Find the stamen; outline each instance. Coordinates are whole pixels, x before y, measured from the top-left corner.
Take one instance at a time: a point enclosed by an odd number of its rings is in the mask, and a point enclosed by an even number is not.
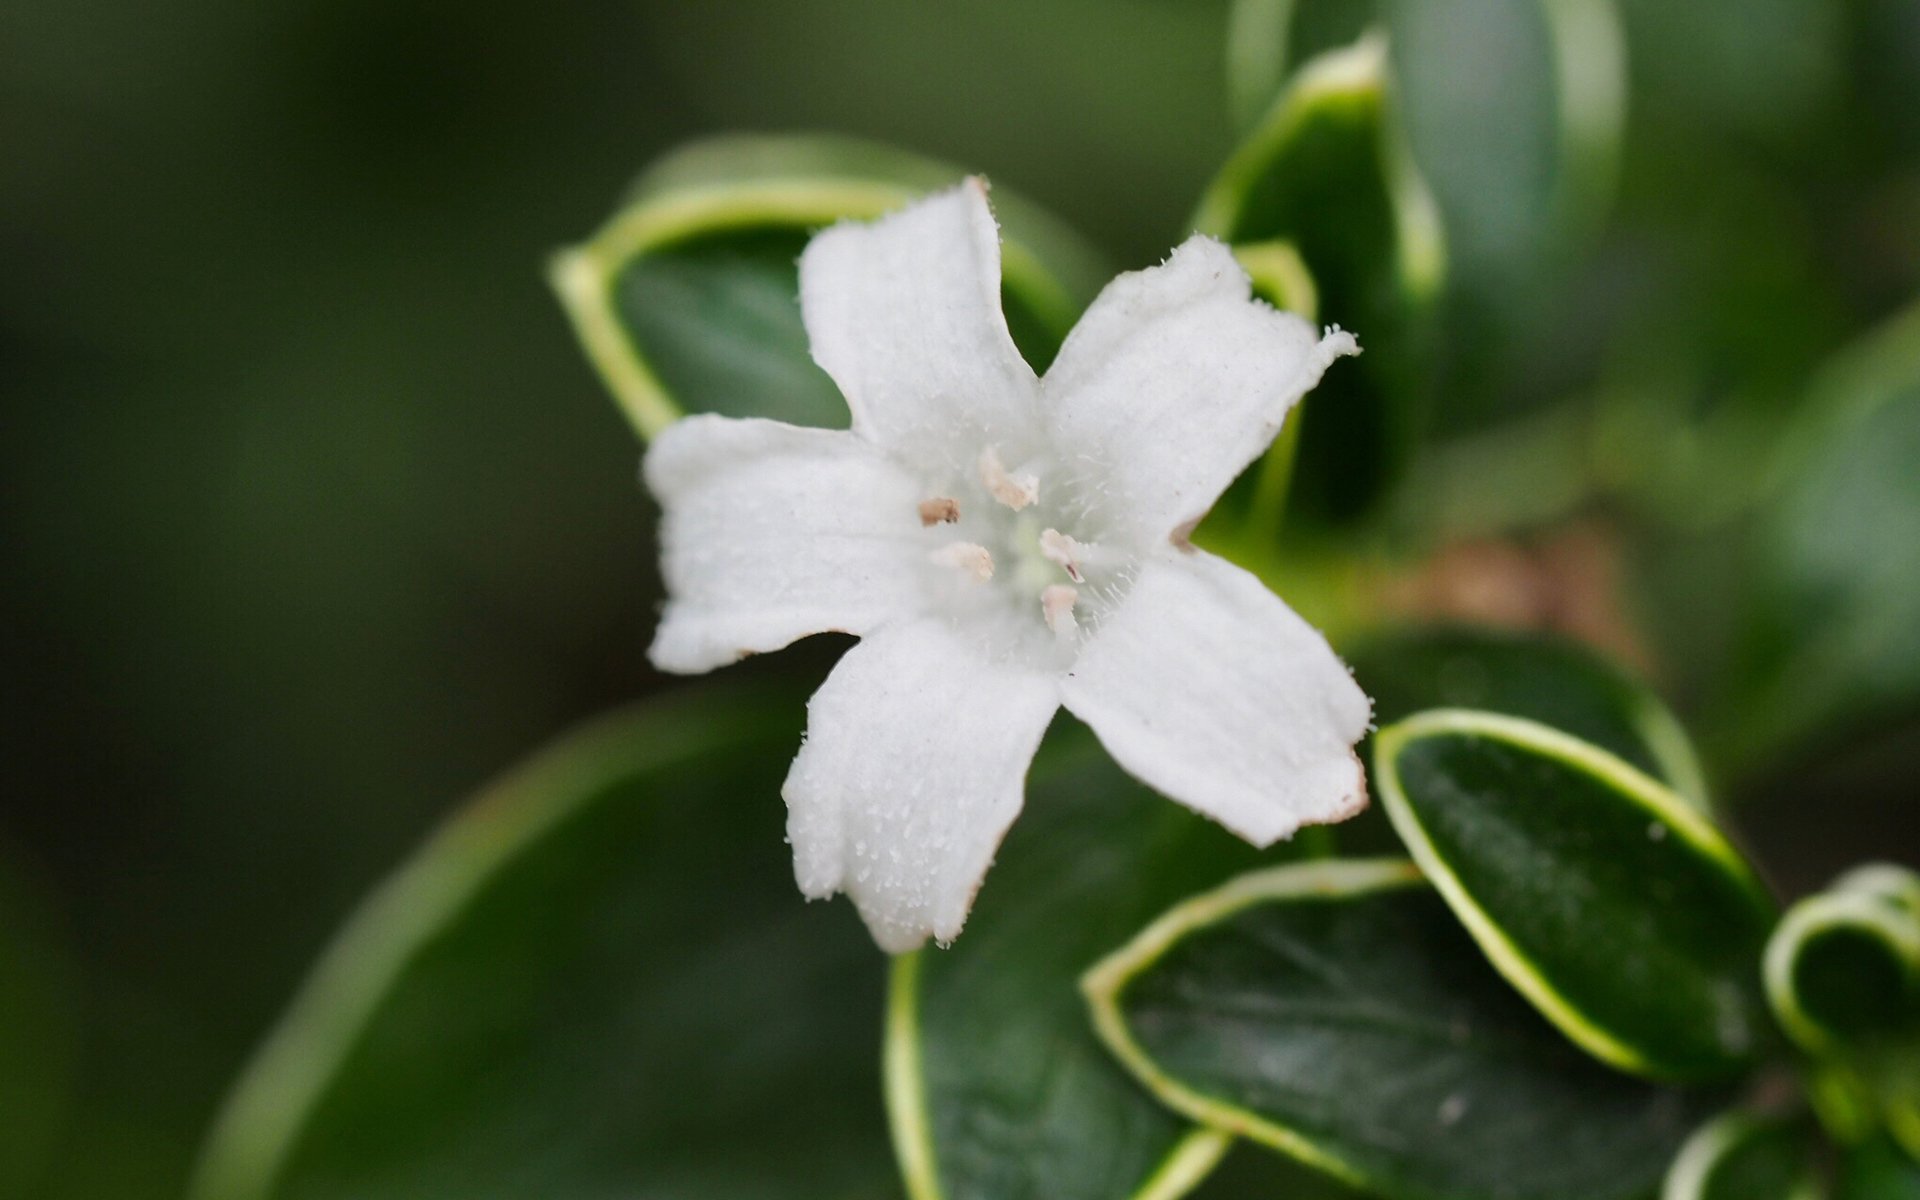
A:
[[[1041,594],[1041,602],[1044,618],[1049,628],[1057,635],[1065,637],[1077,632],[1078,625],[1073,610],[1078,598],[1078,591],[1073,586],[1057,584],[1046,587]]]
[[[1055,529],[1047,528],[1039,536],[1039,546],[1042,556],[1049,561],[1061,567],[1075,583],[1083,582],[1084,577],[1080,569],[1080,563],[1085,547],[1070,536],[1061,533]]]
[[[955,541],[932,552],[928,557],[936,564],[960,569],[982,582],[992,579],[994,571],[994,563],[990,553],[985,547],[971,542]]]
[[[1009,474],[994,447],[988,446],[978,459],[978,468],[982,482],[994,499],[1017,512],[1035,502],[1038,495],[1038,478],[1031,474],[1016,477]]]
[[[922,501],[917,508],[922,525],[928,527],[938,524],[956,523],[960,516],[960,510],[957,501],[951,498],[937,497]]]

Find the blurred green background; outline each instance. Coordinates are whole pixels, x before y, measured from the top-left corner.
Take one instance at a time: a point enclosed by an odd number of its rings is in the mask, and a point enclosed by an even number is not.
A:
[[[19,989],[52,1016],[35,1049],[67,1085],[57,1130],[19,1170],[29,1195],[110,1199],[176,1195],[213,1105],[343,913],[465,792],[574,720],[663,685],[643,662],[657,590],[635,441],[584,362],[540,274],[545,254],[595,228],[638,167],[684,138],[721,130],[830,129],[889,141],[972,168],[1049,206],[1127,267],[1151,263],[1186,232],[1194,202],[1238,138],[1224,70],[1227,4],[1186,0],[868,0],[478,5],[436,0],[189,1],[160,10],[114,0],[12,0],[0,10],[0,499],[9,582],[0,603],[6,713],[0,724],[0,891],[17,897]],[[1820,362],[1914,299],[1920,279],[1920,6],[1900,0],[1629,1],[1622,6],[1631,85],[1615,215],[1577,249],[1531,248],[1517,259],[1457,237],[1459,308],[1477,322],[1433,425],[1477,430],[1577,391],[1630,396],[1613,425],[1677,456],[1695,417],[1727,412],[1762,428],[1791,421]],[[1786,769],[1749,776],[1750,831],[1791,889],[1809,887],[1855,857],[1916,858],[1910,706],[1856,731],[1811,740]],[[1612,504],[1657,530],[1639,545],[1657,676],[1683,702],[1705,703],[1726,672],[1686,669],[1686,651],[1733,641],[1734,580],[1666,511],[1760,467],[1738,456],[1713,464],[1634,451],[1614,461]],[[833,650],[815,646],[747,670],[818,676]],[[1499,68],[1461,58],[1463,78]]]
[[[72,1101],[44,1194],[101,1198],[175,1195],[216,1099],[350,904],[471,788],[574,720],[661,685],[643,661],[654,601],[649,505],[636,485],[638,446],[582,359],[541,274],[546,254],[599,224],[634,171],[684,137],[725,128],[830,128],[888,138],[986,170],[1053,203],[1137,261],[1159,252],[1230,139],[1220,81],[1221,4],[605,3],[535,7],[429,1],[141,4],[20,0],[0,11],[0,355],[7,393],[0,461],[9,583],[4,596],[3,859],[32,894],[74,1040]]]

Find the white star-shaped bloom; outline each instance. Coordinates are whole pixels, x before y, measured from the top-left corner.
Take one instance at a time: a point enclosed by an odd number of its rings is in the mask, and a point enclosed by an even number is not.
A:
[[[815,236],[800,259],[801,305],[814,359],[834,378],[853,412],[850,431],[803,428],[767,420],[693,416],[662,432],[646,457],[644,477],[664,509],[660,536],[668,601],[650,656],[661,670],[697,673],[828,630],[860,635],[810,702],[807,735],[783,787],[798,885],[809,898],[849,893],[880,946],[895,953],[958,935],[997,846],[1022,807],[1026,768],[1062,704],[1136,777],[1259,846],[1363,807],[1364,773],[1352,749],[1369,724],[1370,704],[1323,638],[1248,572],[1189,545],[1186,536],[1235,476],[1267,447],[1291,407],[1337,356],[1358,352],[1350,334],[1313,328],[1252,298],[1248,279],[1224,245],[1196,235],[1157,267],[1117,277],[1092,304],[1041,379],[1016,351],[1001,308],[999,238],[981,180],[971,180],[872,223],[842,223]]]

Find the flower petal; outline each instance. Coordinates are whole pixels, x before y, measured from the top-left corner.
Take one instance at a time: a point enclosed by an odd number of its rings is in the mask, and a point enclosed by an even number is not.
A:
[[[810,702],[807,737],[783,788],[798,885],[811,898],[849,893],[880,947],[896,954],[916,947],[930,934],[944,943],[958,935],[997,846],[1022,806],[1026,769],[1059,702],[1055,675],[990,661],[943,622],[928,619],[886,628],[849,650]]]
[[[812,356],[837,382],[852,409],[853,431],[916,462],[971,463],[986,439],[1004,439],[1026,449],[1038,430],[1037,380],[1013,343],[1001,306],[999,237],[981,180],[970,179],[958,187],[934,195],[872,223],[844,223],[819,233],[807,246],[800,261],[801,304]]]
[[[832,630],[860,634],[917,610],[924,601],[918,574],[919,495],[913,478],[874,447],[844,431],[805,429],[766,420],[697,415],[675,423],[655,439],[644,461],[645,480],[663,507],[659,538],[669,601],[649,654],[659,669],[685,673],[703,672],[753,653],[777,649],[809,634]]]
[[[1241,470],[1264,450],[1279,430],[1286,414],[1336,357],[1359,352],[1352,336],[1337,330],[1322,338],[1303,320],[1252,299],[1248,278],[1225,245],[1197,235],[1181,245],[1162,266],[1119,276],[1102,291],[1067,339],[1043,383],[1055,445],[1109,498],[1111,519],[1148,540],[1191,529]]]
[[[1368,728],[1371,704],[1323,638],[1251,574],[1213,555],[1169,548],[1144,565],[1132,589],[1098,627],[1062,687],[1066,708],[1089,724],[1116,760],[1129,772],[1170,797],[1214,819],[1254,845],[1265,846],[1304,825],[1342,820],[1366,805],[1364,772],[1352,748]]]

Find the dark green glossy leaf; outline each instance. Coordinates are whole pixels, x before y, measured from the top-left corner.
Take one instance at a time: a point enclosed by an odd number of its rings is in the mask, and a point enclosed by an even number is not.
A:
[[[1819,1142],[1812,1127],[1804,1121],[1772,1119],[1742,1112],[1729,1112],[1702,1126],[1687,1142],[1669,1169],[1661,1200],[1818,1200],[1823,1194],[1816,1165]]]
[[[1256,872],[1176,907],[1091,971],[1084,982],[1097,1026],[1118,1057],[1168,1105],[1194,1118],[1281,1150],[1374,1194],[1418,1200],[1624,1200],[1647,1192],[1692,1122],[1684,1095],[1610,1072],[1572,1047],[1487,967],[1445,905],[1409,862],[1329,860]]]
[[[1057,732],[1033,771],[1026,807],[999,854],[963,936],[949,949],[929,949],[897,960],[889,1028],[889,1103],[910,1194],[917,1200],[1117,1200],[1134,1194],[1166,1196],[1181,1167],[1169,1157],[1185,1154],[1189,1171],[1206,1168],[1225,1146],[1217,1137],[1192,1140],[1193,1126],[1143,1092],[1105,1052],[1089,1028],[1076,980],[1088,965],[1170,903],[1259,861],[1256,852],[1212,824],[1127,778],[1077,726]]]
[[[1384,726],[1431,708],[1470,708],[1530,719],[1560,730],[1613,753],[1635,767],[1658,778],[1699,807],[1705,804],[1702,773],[1683,728],[1659,698],[1621,669],[1580,644],[1550,636],[1465,627],[1404,630],[1375,637],[1346,654],[1357,680],[1374,700],[1375,723]]]
[[[199,1200],[265,1200],[269,1197],[434,1200],[579,1196],[846,1197],[887,1195],[891,1176],[877,1083],[883,978],[880,957],[846,905],[803,905],[793,890],[778,786],[798,734],[798,699],[770,707],[736,690],[707,690],[607,719],[562,740],[483,793],[370,898],[333,944],[230,1100],[209,1144],[192,1194]]]
[[[1356,331],[1368,353],[1327,376],[1303,408],[1302,445],[1295,505],[1322,519],[1346,520],[1366,513],[1402,470],[1411,447],[1425,382],[1415,366],[1424,308],[1439,286],[1444,260],[1438,222],[1420,181],[1401,155],[1385,101],[1385,47],[1375,36],[1308,61],[1209,188],[1195,217],[1195,228],[1237,244],[1286,239],[1297,248],[1318,286],[1320,318]]]
[[[1362,1200],[1367,1194],[1332,1176],[1246,1139],[1237,1139],[1221,1162],[1188,1196],[1190,1200]]]
[[[1396,830],[1497,969],[1575,1042],[1619,1068],[1666,1079],[1722,1076],[1748,1063],[1763,1044],[1767,1022],[1759,985],[1762,948],[1775,917],[1774,904],[1743,858],[1702,815],[1669,789],[1602,750],[1535,722],[1465,710],[1434,710],[1384,729],[1375,737],[1375,781]]]
[[[844,426],[847,412],[836,388],[809,357],[798,304],[797,258],[812,232],[841,218],[872,219],[961,179],[962,169],[867,143],[825,137],[732,138],[694,144],[656,165],[635,185],[625,206],[590,240],[555,257],[550,276],[588,356],[639,433],[647,437],[688,411],[769,417],[805,424]],[[1003,299],[1014,338],[1038,370],[1046,367],[1066,331],[1106,275],[1092,253],[1050,217],[1001,188],[993,198],[1004,232]]]

